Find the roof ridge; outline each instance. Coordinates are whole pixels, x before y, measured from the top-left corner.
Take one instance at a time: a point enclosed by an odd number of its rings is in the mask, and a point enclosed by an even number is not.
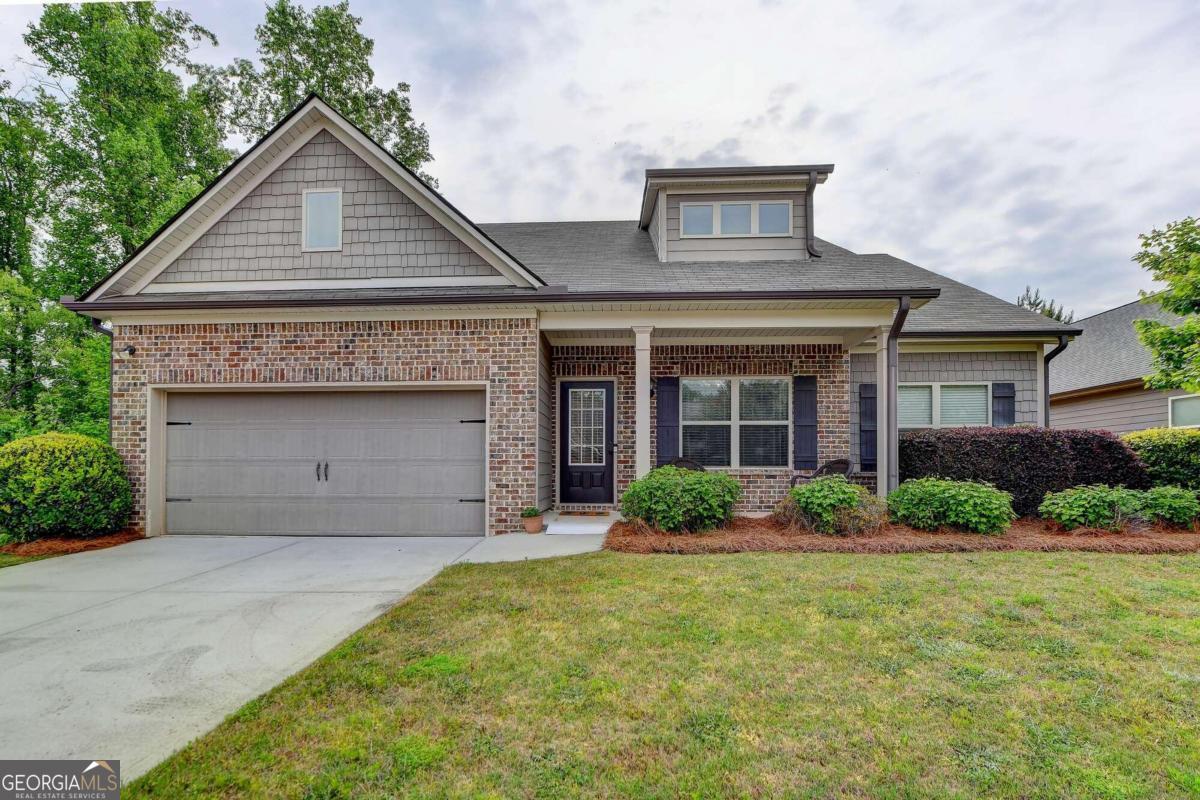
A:
[[[1137,304],[1142,304],[1146,298],[1140,297],[1134,300],[1124,303],[1079,319],[1076,323],[1082,322],[1106,314]],[[1162,293],[1161,291],[1147,296],[1152,297]]]

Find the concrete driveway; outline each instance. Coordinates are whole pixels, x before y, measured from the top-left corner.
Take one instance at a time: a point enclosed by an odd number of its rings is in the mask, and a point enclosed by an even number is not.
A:
[[[148,539],[113,548],[0,569],[0,758],[120,759],[123,779],[139,775],[245,703],[306,665],[481,542],[472,538],[335,538],[194,536]]]

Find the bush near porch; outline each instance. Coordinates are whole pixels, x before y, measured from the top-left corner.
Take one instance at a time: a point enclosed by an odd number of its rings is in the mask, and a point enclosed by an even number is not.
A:
[[[1151,485],[1145,465],[1125,442],[1108,432],[1015,427],[1011,428],[952,428],[901,432],[899,444],[899,466],[901,481],[930,477],[987,483],[1012,494],[1014,510],[1018,516],[1033,516],[1048,492],[1058,492],[1075,486],[1099,484],[1143,490]]]
[[[631,483],[621,499],[621,512],[628,519],[637,520],[650,527],[669,532],[699,532],[726,524],[732,519],[734,507],[741,494],[741,485],[735,478],[725,473],[687,470],[672,466],[663,466],[652,470],[644,477]]]
[[[1146,465],[1151,481],[1158,486],[1178,486],[1200,491],[1200,428],[1156,428],[1126,434],[1123,439]]]

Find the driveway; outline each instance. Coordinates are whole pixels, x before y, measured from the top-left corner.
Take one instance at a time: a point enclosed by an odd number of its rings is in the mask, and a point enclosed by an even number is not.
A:
[[[136,777],[244,704],[306,665],[481,542],[472,538],[187,537],[152,538],[113,548],[0,569],[0,758],[121,759],[123,779]]]

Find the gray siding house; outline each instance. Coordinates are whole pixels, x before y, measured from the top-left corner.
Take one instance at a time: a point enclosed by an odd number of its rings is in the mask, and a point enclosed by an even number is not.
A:
[[[625,221],[476,224],[316,96],[308,98],[116,270],[68,307],[112,326],[113,335],[112,439],[127,464],[137,497],[134,527],[146,533],[299,533],[399,535],[479,535],[517,531],[521,508],[588,510],[613,508],[627,484],[656,465],[684,457],[736,475],[745,487],[742,511],[770,510],[795,478],[833,459],[851,459],[858,480],[883,492],[897,482],[896,441],[901,428],[1046,423],[1044,351],[1079,332],[888,254],[857,254],[816,236],[819,187],[835,172],[830,164],[647,170],[636,217]]]
[[[1183,319],[1164,311],[1157,305],[1136,301],[1075,322],[1086,334],[1053,361],[1050,377],[1050,422],[1053,427],[1109,430],[1117,434],[1150,428],[1200,425],[1200,397],[1181,392],[1146,389],[1142,378],[1152,370],[1150,354],[1140,341],[1134,328],[1135,320],[1151,319],[1175,326]]]

